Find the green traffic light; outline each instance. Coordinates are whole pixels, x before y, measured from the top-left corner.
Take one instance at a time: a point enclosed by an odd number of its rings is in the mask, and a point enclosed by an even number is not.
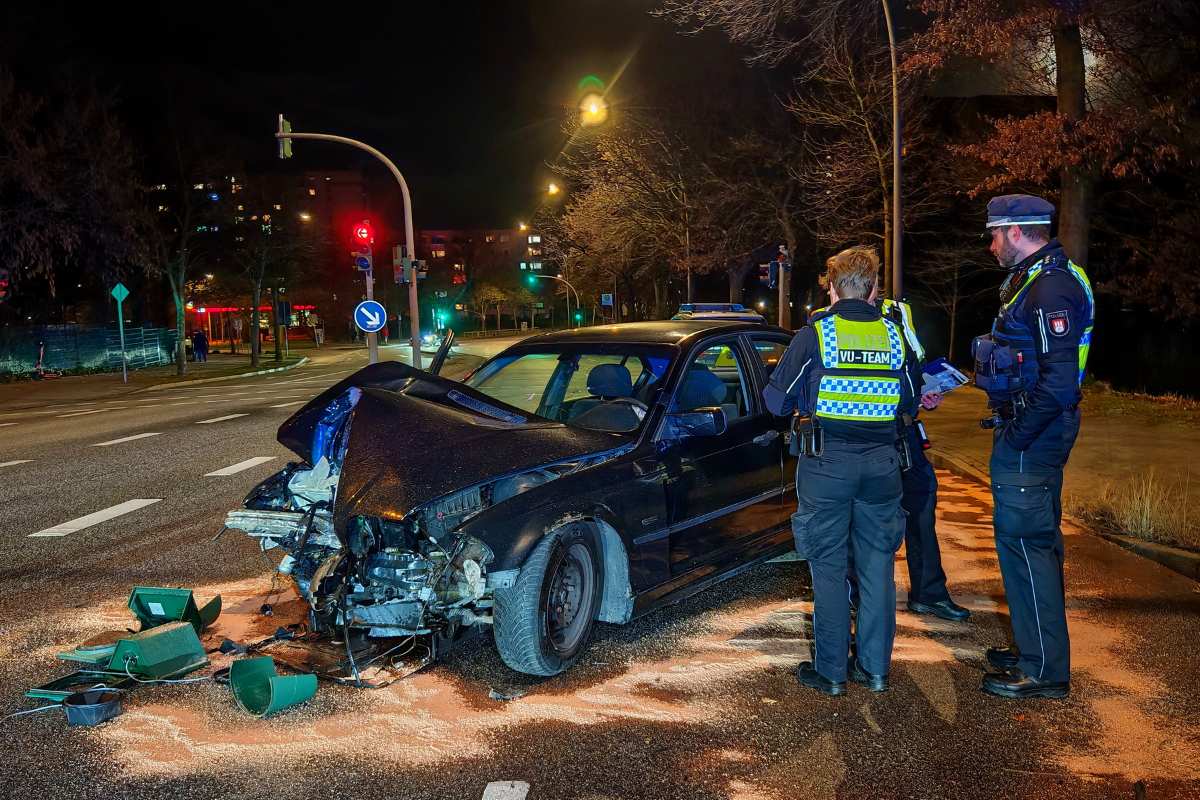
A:
[[[582,314],[578,312],[577,311],[574,315],[574,317],[576,322],[581,322],[583,318]]]

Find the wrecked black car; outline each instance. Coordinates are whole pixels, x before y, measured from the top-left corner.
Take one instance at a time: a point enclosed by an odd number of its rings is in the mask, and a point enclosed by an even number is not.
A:
[[[367,366],[314,399],[280,426],[278,440],[302,458],[256,487],[225,524],[286,552],[277,570],[291,579],[310,606],[310,628],[334,638],[425,636],[447,644],[466,632],[490,625],[501,657],[513,670],[536,675],[558,674],[580,657],[596,621],[622,623],[790,549],[791,477],[795,472],[785,442],[786,422],[767,413],[760,392],[791,337],[788,331],[759,324],[717,321],[670,321],[597,327],[533,336],[491,358],[460,382],[437,375],[445,347],[429,372],[392,362]]]

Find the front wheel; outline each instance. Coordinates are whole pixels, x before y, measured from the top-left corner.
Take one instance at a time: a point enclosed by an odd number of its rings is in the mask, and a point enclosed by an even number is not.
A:
[[[586,527],[574,526],[545,535],[520,569],[513,587],[495,590],[494,631],[497,648],[504,662],[514,670],[533,675],[548,676],[561,673],[574,663],[587,644],[597,615],[601,583],[601,571],[594,538]]]

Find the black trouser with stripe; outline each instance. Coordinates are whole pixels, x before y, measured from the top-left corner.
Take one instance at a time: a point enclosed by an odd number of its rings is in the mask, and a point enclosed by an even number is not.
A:
[[[838,682],[846,681],[850,618],[846,577],[850,549],[854,551],[854,567],[860,594],[856,631],[856,649],[859,662],[868,673],[883,675],[888,673],[895,634],[895,602],[894,557],[904,532],[899,463],[893,444],[839,442],[826,438],[824,453],[818,457],[800,457],[797,467],[798,509],[792,520],[798,553],[808,561],[812,572],[814,603],[814,667],[824,678]]]
[[[910,601],[926,604],[932,604],[950,599],[946,586],[946,576],[942,566],[939,543],[936,535],[935,518],[938,484],[934,469],[927,459],[914,426],[906,429],[913,466],[902,473],[903,494],[902,506],[907,514],[905,537],[905,549],[910,583],[908,597]]]
[[[1061,499],[1063,471],[1079,430],[1080,412],[1076,409],[1061,413],[1026,451],[1016,451],[1004,441],[1002,428],[995,431],[990,467],[994,507],[994,527],[997,552],[1011,618],[1013,642],[1020,655],[1018,666],[1025,674],[1046,682],[1068,682],[1070,674],[1070,646],[1065,613],[1065,597],[1063,571],[1064,549],[1061,527]]]

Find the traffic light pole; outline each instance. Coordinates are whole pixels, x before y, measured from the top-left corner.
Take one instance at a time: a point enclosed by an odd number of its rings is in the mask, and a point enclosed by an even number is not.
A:
[[[274,136],[280,140],[303,139],[333,142],[348,145],[369,153],[385,164],[398,182],[402,193],[405,221],[405,239],[409,259],[416,257],[411,197],[409,188],[402,174],[391,160],[377,149],[363,142],[338,135],[314,133],[300,133],[283,130],[281,125],[281,129]],[[416,280],[409,283],[409,309],[411,324],[412,365],[419,370],[422,366],[419,325],[419,308]],[[367,334],[372,364],[377,360],[376,334]],[[366,279],[368,299],[373,299],[373,277],[369,272]]]
[[[545,278],[557,280],[563,282],[569,288],[570,292],[575,294],[577,309],[581,311],[581,306],[577,292],[571,284],[565,279],[559,276],[536,274],[531,272],[530,275],[535,278]],[[570,301],[570,293],[567,296],[567,314],[568,328],[571,327],[572,318],[571,318],[569,305]]]
[[[369,364],[374,364],[378,363],[378,334],[374,332],[367,333],[368,355],[368,360]],[[374,300],[374,289],[373,264],[372,269],[365,271],[364,276],[366,294],[366,298],[369,302]],[[384,324],[387,325],[386,314]]]

